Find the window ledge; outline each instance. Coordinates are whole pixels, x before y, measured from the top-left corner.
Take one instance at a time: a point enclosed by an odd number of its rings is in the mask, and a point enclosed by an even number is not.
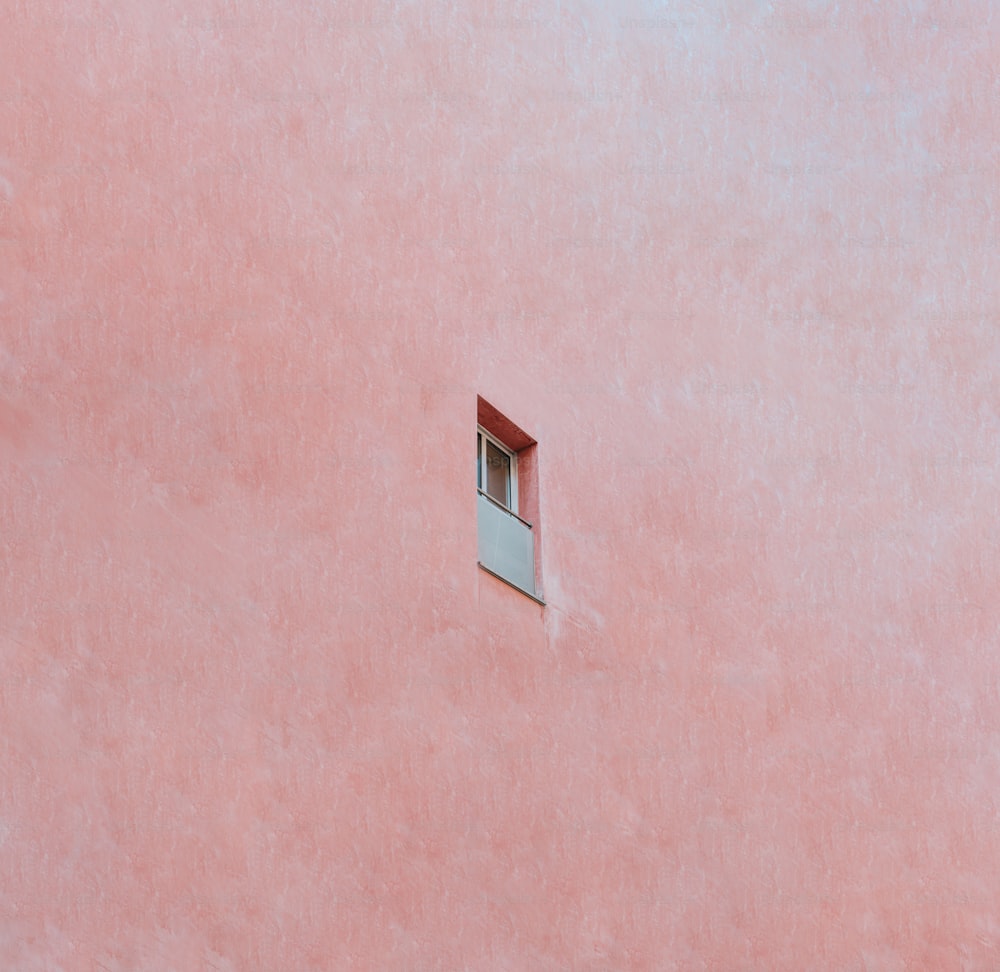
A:
[[[480,569],[501,581],[508,586],[534,601],[541,606],[546,606],[546,602],[538,596],[531,593],[492,570],[481,562],[477,562]]]

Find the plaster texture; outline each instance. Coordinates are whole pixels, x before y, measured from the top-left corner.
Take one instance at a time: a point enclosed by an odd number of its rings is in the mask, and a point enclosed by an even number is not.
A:
[[[987,0],[769,3],[275,3],[1,0],[0,50],[0,968],[28,972],[399,970],[780,970],[985,972],[1000,969],[1000,731],[998,449],[1000,343],[999,14]],[[474,433],[479,395],[533,438],[544,608],[477,568]]]

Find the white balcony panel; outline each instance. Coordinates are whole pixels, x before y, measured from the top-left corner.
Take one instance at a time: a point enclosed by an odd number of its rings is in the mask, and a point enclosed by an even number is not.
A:
[[[479,533],[478,556],[481,564],[513,585],[534,597],[535,593],[534,570],[534,539],[531,527],[479,493],[478,498],[478,529]]]

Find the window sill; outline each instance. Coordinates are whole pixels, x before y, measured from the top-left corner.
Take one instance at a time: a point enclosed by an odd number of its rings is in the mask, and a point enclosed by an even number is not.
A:
[[[499,580],[503,583],[544,607],[546,603],[543,599],[531,593],[492,570],[479,561],[478,565],[480,569]]]

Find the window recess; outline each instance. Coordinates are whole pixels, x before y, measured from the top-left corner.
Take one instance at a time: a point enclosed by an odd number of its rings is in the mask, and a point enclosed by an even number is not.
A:
[[[477,436],[478,559],[480,567],[541,603],[540,582],[540,565],[538,561],[536,442],[480,397]]]

